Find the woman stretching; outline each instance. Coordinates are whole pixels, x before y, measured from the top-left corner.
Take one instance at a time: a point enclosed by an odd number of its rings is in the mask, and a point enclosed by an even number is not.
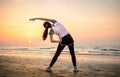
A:
[[[67,45],[70,51],[71,56],[73,65],[74,66],[74,70],[72,71],[77,72],[78,72],[78,70],[76,66],[76,57],[74,51],[74,41],[70,34],[68,32],[64,27],[64,26],[57,21],[53,19],[43,18],[31,18],[30,21],[40,20],[44,20],[45,21],[43,25],[45,29],[44,33],[43,34],[43,40],[46,40],[48,33],[48,29],[51,28],[50,32],[49,33],[51,42],[54,43],[59,43],[55,54],[54,57],[53,57],[51,62],[49,66],[46,70],[47,72],[51,72],[53,70],[51,69],[54,64],[56,61],[61,52],[64,48],[66,45]],[[54,34],[58,35],[59,39],[60,40],[54,40],[53,35]]]

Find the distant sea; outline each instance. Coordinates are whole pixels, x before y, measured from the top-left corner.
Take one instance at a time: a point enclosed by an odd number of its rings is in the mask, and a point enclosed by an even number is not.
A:
[[[76,45],[75,47],[75,51],[76,55],[103,55],[116,56],[120,56],[120,45]],[[20,46],[22,47],[18,46],[20,47],[16,46],[18,47],[14,46],[0,46],[0,51],[17,51],[15,52],[19,51],[32,52],[36,52],[40,53],[38,52],[43,53],[55,53],[55,52],[57,48],[57,46],[48,46],[36,47],[32,47],[28,46],[30,47],[26,47]],[[62,53],[66,53],[65,54],[69,53],[69,50],[67,46],[66,46],[63,51]]]

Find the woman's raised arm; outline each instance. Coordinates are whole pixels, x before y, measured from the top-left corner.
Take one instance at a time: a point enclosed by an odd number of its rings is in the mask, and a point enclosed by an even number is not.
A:
[[[32,18],[28,20],[31,21],[40,20],[52,22],[54,19],[44,18]]]

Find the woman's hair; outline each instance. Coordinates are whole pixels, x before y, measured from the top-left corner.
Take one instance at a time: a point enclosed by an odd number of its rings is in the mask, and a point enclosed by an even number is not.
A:
[[[48,29],[51,28],[51,24],[48,22],[44,22],[43,25],[45,29],[43,33],[43,40],[46,40],[48,33]]]

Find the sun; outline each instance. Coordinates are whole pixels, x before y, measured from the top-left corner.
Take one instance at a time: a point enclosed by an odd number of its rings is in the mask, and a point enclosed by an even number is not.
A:
[[[32,40],[27,41],[30,43],[32,43]]]

